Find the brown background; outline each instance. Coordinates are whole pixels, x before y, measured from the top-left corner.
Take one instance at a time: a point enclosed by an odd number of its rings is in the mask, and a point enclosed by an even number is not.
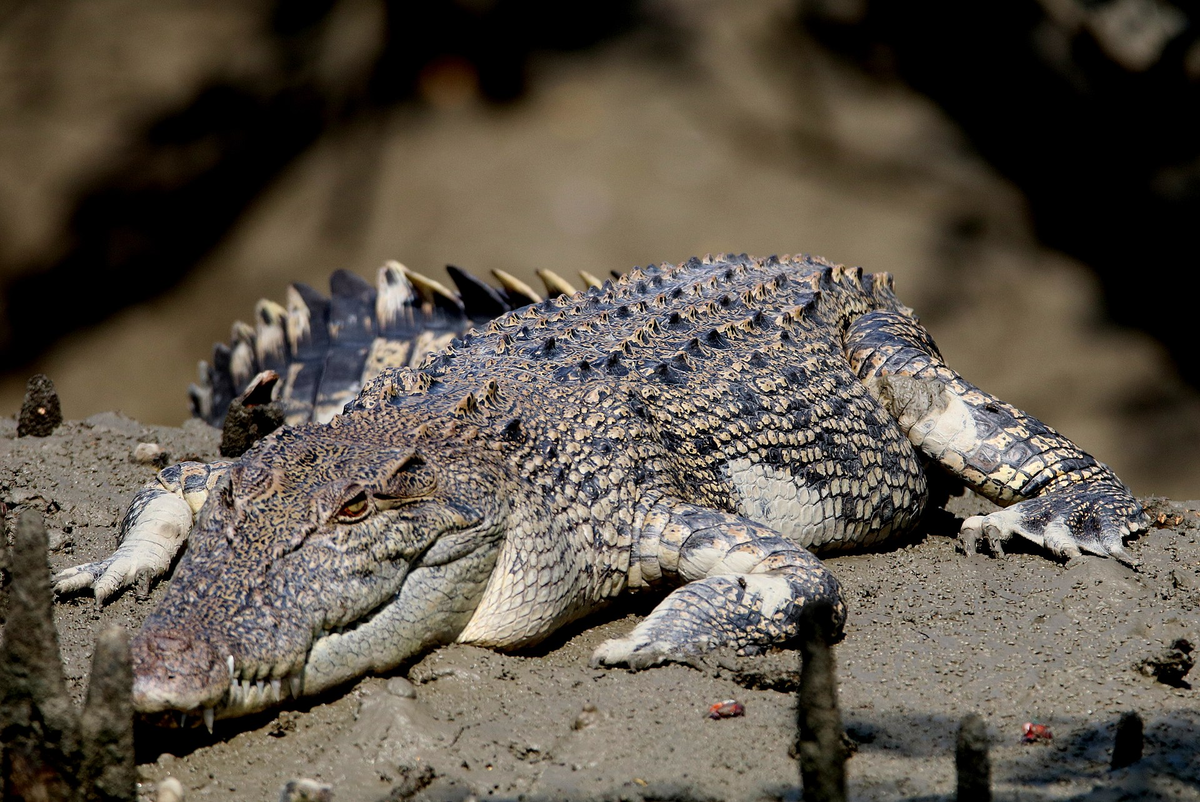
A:
[[[18,346],[0,385],[0,409],[15,414],[28,375],[45,371],[57,384],[69,419],[116,409],[145,422],[177,425],[187,416],[186,389],[200,360],[261,297],[280,298],[291,279],[323,287],[329,272],[342,266],[369,277],[386,258],[441,278],[449,262],[483,275],[495,267],[532,279],[535,268],[598,273],[713,251],[806,252],[895,274],[899,296],[919,311],[947,357],[968,379],[1047,420],[1112,465],[1140,493],[1196,497],[1200,427],[1196,391],[1181,381],[1164,347],[1145,334],[1111,325],[1089,267],[1039,243],[1023,195],[982,160],[939,108],[892,77],[871,76],[829,54],[795,24],[796,4],[782,2],[640,3],[628,19],[596,21],[597,35],[518,44],[525,58],[506,72],[470,41],[428,42],[416,22],[390,19],[391,44],[422,56],[396,70],[412,79],[389,95],[355,96],[313,123],[302,101],[268,119],[282,120],[233,171],[248,180],[240,193],[193,196],[190,206],[162,202],[161,242],[142,251],[139,230],[107,238],[99,249],[72,249],[87,221],[127,202],[145,184],[198,174],[234,136],[201,138],[145,158],[148,122],[211,104],[213,83],[273,97],[297,77],[278,66],[303,51],[306,87],[356,86],[383,46],[385,6],[369,0],[336,2],[320,27],[280,44],[264,34],[270,4],[58,0],[7,5],[0,14],[0,263],[7,278],[62,263],[64,252],[83,255],[33,294],[8,294],[8,319],[23,321],[6,335]],[[57,339],[58,324],[95,316],[99,323]],[[479,41],[509,41],[518,25],[489,32],[486,19]],[[1158,280],[1155,268],[1131,264],[1129,281]],[[1162,292],[1163,314],[1177,314],[1178,299]],[[119,266],[125,252],[146,255],[132,269]],[[504,5],[449,3],[460,11]]]

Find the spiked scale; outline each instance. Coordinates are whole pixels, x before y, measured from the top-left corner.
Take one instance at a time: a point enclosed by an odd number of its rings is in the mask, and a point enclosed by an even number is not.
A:
[[[189,388],[191,414],[215,426],[222,426],[231,402],[251,385],[260,372],[271,370],[289,379],[276,387],[274,400],[280,404],[287,424],[329,419],[385,368],[419,366],[429,354],[447,347],[454,338],[513,309],[542,301],[542,297],[525,283],[503,270],[492,271],[501,287],[494,288],[458,267],[446,266],[455,289],[392,260],[379,269],[375,286],[344,270],[333,273],[329,298],[303,283],[289,286],[286,307],[266,299],[256,305],[254,327],[240,321],[233,324],[230,343],[215,345],[212,361],[199,363],[198,382]],[[536,271],[551,296],[576,292],[568,281],[550,270]],[[582,282],[590,286],[596,279],[581,273]]]

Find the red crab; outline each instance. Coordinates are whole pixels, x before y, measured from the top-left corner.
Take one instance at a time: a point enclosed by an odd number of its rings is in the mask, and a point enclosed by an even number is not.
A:
[[[1052,733],[1046,725],[1030,722],[1026,722],[1023,726],[1022,742],[1027,744],[1031,743],[1046,742],[1050,741],[1052,737]]]
[[[744,716],[745,710],[744,705],[731,699],[712,704],[708,710],[707,716],[712,719],[720,719]]]

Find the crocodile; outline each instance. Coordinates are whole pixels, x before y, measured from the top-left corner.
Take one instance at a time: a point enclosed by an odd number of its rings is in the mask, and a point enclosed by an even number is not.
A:
[[[137,495],[123,524],[125,555],[63,571],[54,580],[60,594],[91,588],[103,599],[149,575],[162,575],[183,548],[169,587],[132,642],[134,708],[147,715],[194,714],[209,724],[344,685],[369,673],[392,671],[440,644],[462,642],[500,649],[523,648],[625,595],[658,591],[666,595],[629,633],[602,642],[591,658],[597,666],[647,667],[727,648],[746,655],[796,642],[807,610],[823,609],[840,629],[847,611],[836,578],[818,556],[879,546],[914,530],[929,504],[931,477],[945,473],[1000,506],[962,521],[961,549],[999,554],[1013,537],[1024,539],[1061,558],[1088,552],[1136,565],[1123,540],[1148,526],[1142,507],[1111,469],[1038,420],[976,387],[946,365],[928,332],[894,293],[891,277],[807,256],[774,258],[722,255],[634,269],[621,278],[505,313],[430,354],[420,366],[381,369],[332,420],[281,427],[235,461],[174,465]]]

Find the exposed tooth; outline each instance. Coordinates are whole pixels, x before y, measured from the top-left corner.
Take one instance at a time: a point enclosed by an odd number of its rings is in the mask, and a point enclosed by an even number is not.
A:
[[[186,729],[187,723],[187,713],[180,713],[180,729]]]
[[[282,701],[282,683],[280,678],[271,679],[271,687],[275,702],[276,701]]]
[[[263,695],[265,688],[265,683],[263,679],[258,679],[255,684],[258,693],[261,697]]]
[[[228,655],[226,660],[228,668],[231,681],[235,678],[235,663],[233,655]]]
[[[302,691],[302,676],[300,673],[296,673],[289,676],[289,684],[292,697],[296,699],[300,698]]]
[[[215,715],[214,708],[209,707],[205,707],[203,713],[204,721],[210,735],[212,734],[214,729]]]

